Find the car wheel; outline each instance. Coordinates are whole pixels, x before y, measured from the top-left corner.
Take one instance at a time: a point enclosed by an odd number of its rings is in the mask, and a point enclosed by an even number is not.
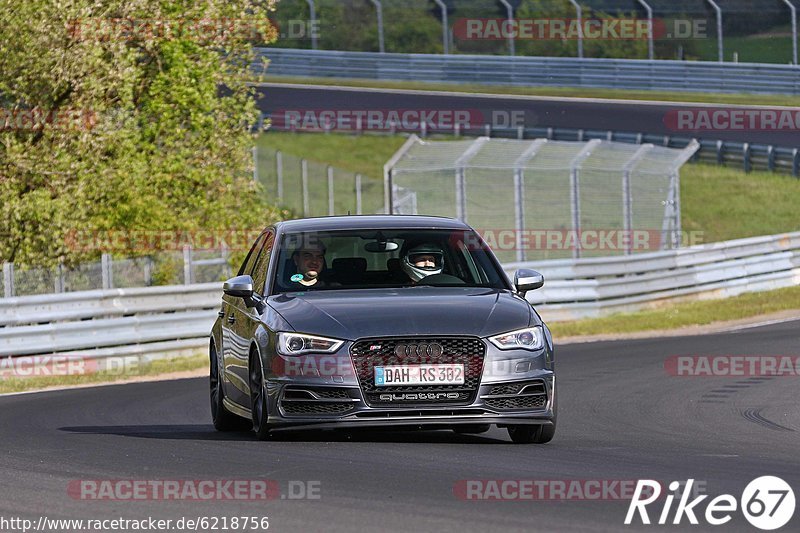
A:
[[[255,352],[251,352],[249,363],[250,390],[252,419],[254,432],[259,440],[266,440],[269,436],[270,432],[270,428],[268,424],[268,415],[267,398],[263,376],[263,371],[259,355]]]
[[[455,433],[460,434],[479,434],[483,433],[488,432],[490,428],[490,424],[475,424],[473,425],[466,425],[456,426],[452,428]]]
[[[229,431],[246,430],[250,428],[248,421],[228,411],[224,405],[224,392],[219,372],[219,364],[215,347],[212,342],[209,353],[210,369],[209,378],[211,411],[213,424],[216,430],[221,431]]]

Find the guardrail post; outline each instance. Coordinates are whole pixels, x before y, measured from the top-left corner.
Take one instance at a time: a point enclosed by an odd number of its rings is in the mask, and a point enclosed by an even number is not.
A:
[[[334,171],[333,167],[329,165],[327,168],[328,199],[328,212],[329,216],[335,216],[334,193]]]
[[[309,201],[308,178],[308,164],[305,159],[301,159],[301,171],[302,191],[303,213],[304,217],[308,217],[310,210]]]
[[[718,140],[716,144],[716,155],[717,163],[718,165],[722,165],[724,161],[724,155],[723,157],[724,147],[724,143],[722,140]]]
[[[113,272],[111,262],[111,255],[107,253],[103,253],[101,257],[101,266],[102,288],[105,290],[113,288]]]
[[[14,264],[9,262],[3,264],[4,293],[4,298],[9,298],[13,297],[15,292],[14,283]]]
[[[355,176],[355,185],[356,207],[356,214],[361,216],[362,212],[362,175],[357,173]]]
[[[796,147],[792,152],[792,175],[795,177],[800,177],[800,151]]]
[[[743,148],[743,161],[744,170],[747,174],[752,170],[751,153],[750,143],[744,143]]]
[[[276,163],[277,185],[277,196],[278,200],[282,202],[283,198],[283,160],[282,153],[279,149],[276,153]]]
[[[183,249],[184,273],[184,284],[189,285],[193,283],[193,265],[192,263],[193,255],[191,246],[186,245]]]

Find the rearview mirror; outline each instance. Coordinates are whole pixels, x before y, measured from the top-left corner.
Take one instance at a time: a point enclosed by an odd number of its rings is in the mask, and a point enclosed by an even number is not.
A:
[[[394,251],[399,248],[399,244],[395,242],[391,241],[370,241],[365,246],[365,250],[369,252],[376,253],[382,253]]]
[[[253,294],[253,280],[251,276],[247,275],[237,276],[226,281],[223,285],[223,290],[226,295],[248,299],[252,298]]]
[[[517,291],[523,298],[527,292],[541,288],[544,284],[544,276],[540,273],[534,270],[525,269],[521,269],[516,271],[514,279],[514,284]]]

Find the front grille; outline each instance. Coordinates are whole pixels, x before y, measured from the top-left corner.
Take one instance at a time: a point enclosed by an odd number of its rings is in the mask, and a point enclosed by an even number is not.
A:
[[[341,414],[353,410],[353,403],[333,402],[296,401],[295,401],[281,403],[283,412],[287,415],[322,415]]]
[[[482,396],[485,405],[490,408],[498,410],[540,409],[545,407],[548,399],[546,387],[544,381],[539,380],[502,384],[493,386],[489,389],[489,393]]]
[[[358,396],[358,391],[353,389],[330,387],[287,386],[284,390],[280,400],[280,408],[285,416],[341,415],[354,410],[354,401]]]
[[[436,338],[393,338],[360,340],[352,346],[351,355],[365,401],[369,406],[392,407],[406,407],[410,405],[467,405],[475,400],[482,375],[485,352],[485,345],[478,338]],[[374,386],[374,367],[392,365],[413,365],[415,364],[463,364],[465,369],[465,383],[461,385]],[[438,349],[418,354],[413,349],[409,351],[414,355],[397,355],[396,350],[398,344],[412,345],[416,346],[436,344],[441,345],[441,354]],[[381,395],[388,395],[391,399],[382,399]]]

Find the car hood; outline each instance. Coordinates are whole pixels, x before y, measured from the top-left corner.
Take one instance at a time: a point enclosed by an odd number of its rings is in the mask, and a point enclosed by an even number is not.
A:
[[[527,302],[505,290],[478,288],[454,288],[415,287],[389,290],[340,290],[285,294],[269,297],[268,304],[284,318],[296,331],[350,340],[367,337],[419,335],[471,335],[484,337],[526,327],[534,320],[538,324],[538,319]]]

